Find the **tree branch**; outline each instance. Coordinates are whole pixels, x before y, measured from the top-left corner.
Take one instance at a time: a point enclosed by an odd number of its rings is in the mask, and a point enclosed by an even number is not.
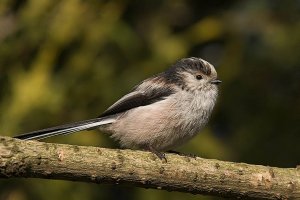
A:
[[[193,158],[171,154],[166,155],[168,162],[163,162],[151,153],[140,151],[112,149],[48,143],[33,141],[24,141],[7,137],[0,137],[0,178],[8,178],[19,177],[55,179],[99,183],[121,184],[125,183],[145,188],[152,188],[161,189],[169,191],[178,191],[196,194],[207,194],[225,197],[269,199],[300,199],[300,169],[294,168],[279,168],[241,163],[226,162],[212,159]]]

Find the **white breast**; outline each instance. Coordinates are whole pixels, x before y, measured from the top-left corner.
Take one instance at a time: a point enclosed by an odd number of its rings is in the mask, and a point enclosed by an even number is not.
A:
[[[178,101],[179,103],[178,107],[181,108],[177,111],[181,114],[181,130],[177,131],[177,140],[176,145],[180,145],[190,139],[198,133],[199,133],[201,129],[205,126],[208,121],[216,101],[217,91],[213,90],[207,93],[197,92],[194,94],[189,94],[187,91],[185,95],[180,95],[181,99]]]

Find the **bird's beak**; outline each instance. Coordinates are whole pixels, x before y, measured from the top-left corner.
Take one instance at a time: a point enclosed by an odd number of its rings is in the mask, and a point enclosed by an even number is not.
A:
[[[223,81],[221,81],[217,79],[210,81],[211,84],[216,84],[217,85],[221,83]]]

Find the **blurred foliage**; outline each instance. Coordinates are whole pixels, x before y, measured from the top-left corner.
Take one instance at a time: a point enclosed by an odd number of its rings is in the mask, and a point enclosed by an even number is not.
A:
[[[300,41],[300,1],[285,0],[235,1],[213,1],[179,0],[111,1],[91,0],[87,1],[75,0],[69,1],[47,0],[2,0],[0,4],[0,110],[0,134],[13,136],[20,133],[69,122],[91,118],[98,115],[140,81],[149,76],[162,71],[177,60],[183,57],[194,56],[203,58],[215,65],[222,81],[219,100],[209,125],[196,138],[178,150],[185,152],[197,154],[203,157],[283,167],[295,167],[300,162],[300,124],[300,86],[300,61],[299,57]],[[220,199],[217,198],[121,186],[112,186],[44,180],[16,180],[0,180],[0,199],[14,200],[37,199],[164,199]],[[119,147],[105,135],[95,131],[48,139],[52,142],[109,147]]]

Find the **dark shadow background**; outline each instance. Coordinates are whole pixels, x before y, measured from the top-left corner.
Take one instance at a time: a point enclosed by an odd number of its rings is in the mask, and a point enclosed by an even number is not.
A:
[[[300,58],[300,1],[289,0],[233,1],[206,1],[188,0],[108,1],[92,0],[88,1],[30,0],[3,0],[0,4],[0,111],[0,127],[1,135],[13,135],[64,123],[96,117],[117,99],[128,92],[135,84],[149,76],[162,71],[180,58],[194,56],[203,58],[214,64],[222,81],[218,102],[208,126],[198,136],[178,150],[208,158],[281,167],[294,167],[300,163],[300,93]],[[0,199],[12,200],[41,199],[154,199],[221,199],[212,197],[171,192],[141,189],[128,186],[115,186],[32,179],[16,179],[14,180],[0,180]],[[106,136],[95,131],[47,139],[50,142],[117,148],[119,146]]]

